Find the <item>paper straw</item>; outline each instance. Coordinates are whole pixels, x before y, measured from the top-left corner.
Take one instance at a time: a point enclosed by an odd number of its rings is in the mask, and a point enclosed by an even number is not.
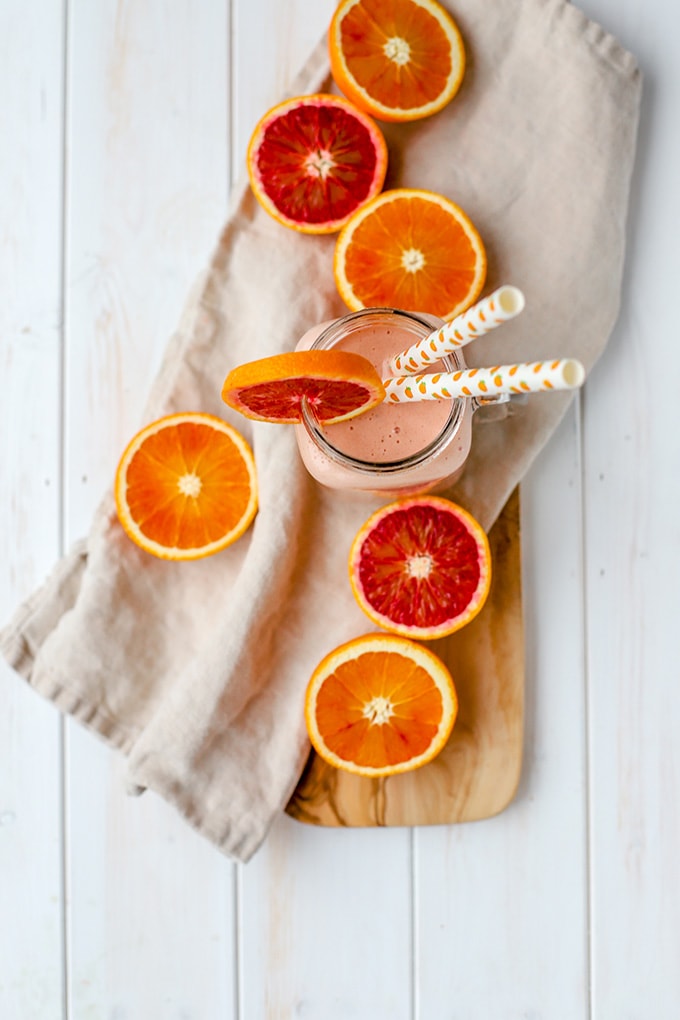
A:
[[[475,368],[449,373],[422,374],[414,376],[403,376],[384,380],[387,402],[400,402],[449,399],[461,397],[487,397],[499,394],[514,394],[572,389],[581,385],[586,377],[583,365],[575,359],[560,359],[560,360],[513,364],[484,368]]]
[[[519,314],[524,307],[525,301],[522,292],[514,286],[502,286],[489,296],[480,301],[465,312],[405,350],[392,357],[386,365],[386,375],[393,376],[417,373],[430,366],[444,355],[453,352]]]

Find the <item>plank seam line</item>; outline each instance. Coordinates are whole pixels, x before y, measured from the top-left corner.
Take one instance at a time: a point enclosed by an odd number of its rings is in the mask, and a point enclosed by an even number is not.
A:
[[[227,181],[226,208],[230,208],[231,196],[235,174],[235,153],[234,148],[237,131],[235,126],[236,116],[236,53],[235,38],[237,23],[237,17],[232,0],[227,0],[227,59],[228,63],[227,72],[227,108],[228,114],[226,130],[227,152]]]
[[[417,903],[418,897],[418,834],[414,826],[410,828],[410,918],[411,942],[410,946],[411,964],[411,999],[410,1008],[412,1020],[419,1020],[419,969],[418,962],[419,936]]]
[[[585,733],[584,752],[584,774],[585,881],[586,939],[586,978],[587,1012],[589,1020],[594,1016],[593,989],[593,954],[592,921],[593,916],[591,867],[593,858],[592,847],[592,799],[591,780],[592,734],[590,702],[589,649],[589,615],[587,574],[588,560],[586,514],[585,458],[584,425],[586,394],[576,394],[577,406],[576,420],[578,433],[577,438],[580,472],[580,511],[581,587],[583,594],[582,606],[583,664],[583,696]]]
[[[68,137],[70,124],[69,113],[69,57],[70,9],[68,0],[62,0],[62,60],[61,177],[61,258],[59,288],[60,314],[58,386],[58,482],[58,550],[60,558],[65,554],[66,542],[66,371],[68,216],[69,154]],[[67,822],[69,810],[68,783],[68,734],[66,720],[62,713],[59,724],[59,782],[60,844],[62,973],[62,1009],[64,1020],[71,1018],[70,974],[71,966],[70,954],[69,877],[69,862],[70,848]]]
[[[243,970],[244,966],[244,955],[241,941],[243,930],[243,915],[242,864],[235,862],[232,866],[233,928],[233,942],[234,960],[233,975],[234,979],[233,1002],[235,1020],[243,1020],[245,1013],[243,1000],[244,986]]]
[[[236,133],[234,124],[236,111],[235,34],[236,15],[232,0],[226,0],[226,36],[225,43],[227,63],[225,88],[227,93],[227,122],[226,127],[227,163],[225,207],[229,206],[234,174],[234,141]],[[235,861],[232,865],[232,887],[233,947],[234,957],[233,978],[234,982],[233,997],[234,1020],[244,1020],[245,1015],[244,1000],[244,952],[242,941],[244,928],[243,921],[243,865]]]

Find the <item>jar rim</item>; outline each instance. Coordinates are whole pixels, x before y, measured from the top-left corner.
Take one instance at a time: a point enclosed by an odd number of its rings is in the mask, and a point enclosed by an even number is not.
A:
[[[457,434],[463,420],[464,400],[459,397],[451,400],[450,414],[440,432],[423,448],[401,459],[389,461],[367,461],[348,454],[334,446],[328,439],[307,401],[303,399],[301,407],[301,420],[309,437],[325,456],[341,467],[365,474],[391,474],[420,466],[445,448]],[[428,335],[436,328],[436,316],[430,321],[416,313],[385,307],[362,309],[343,316],[329,324],[312,343],[310,349],[329,349],[341,338],[367,322],[398,319],[414,332],[414,343]],[[457,351],[440,358],[448,371],[455,371],[464,366],[464,361]]]

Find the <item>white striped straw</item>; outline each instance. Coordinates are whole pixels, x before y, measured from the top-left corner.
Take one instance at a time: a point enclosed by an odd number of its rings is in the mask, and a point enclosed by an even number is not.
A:
[[[561,359],[552,361],[513,364],[483,368],[475,368],[449,373],[439,373],[397,377],[384,380],[386,395],[385,400],[389,402],[400,402],[449,399],[467,397],[572,389],[580,386],[586,377],[582,363],[574,359]]]
[[[407,349],[393,356],[386,365],[386,374],[392,376],[417,373],[431,365],[444,355],[453,352],[519,314],[525,306],[524,296],[518,288],[511,286],[502,286],[489,296],[483,299],[463,313]]]

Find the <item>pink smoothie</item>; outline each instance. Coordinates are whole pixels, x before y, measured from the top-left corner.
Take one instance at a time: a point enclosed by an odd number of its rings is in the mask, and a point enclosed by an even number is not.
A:
[[[462,468],[470,447],[470,409],[463,403],[460,424],[443,448],[417,465],[408,465],[399,470],[381,470],[381,465],[393,464],[420,453],[441,434],[451,414],[452,406],[448,401],[425,401],[416,403],[382,404],[366,413],[344,422],[322,428],[323,437],[340,453],[376,467],[375,471],[356,471],[346,464],[335,461],[312,439],[304,425],[295,427],[301,455],[309,471],[319,482],[330,487],[408,493],[431,489],[445,481],[453,481]],[[385,378],[385,363],[390,356],[406,349],[421,337],[398,320],[380,323],[368,321],[348,332],[333,345],[333,349],[360,353],[371,361],[381,376]],[[328,324],[309,330],[298,344],[298,349],[308,349]]]
[[[443,428],[450,414],[451,408],[448,402],[429,401],[418,404],[382,404],[365,414],[341,423],[324,427],[324,433],[333,446],[352,457],[377,463],[400,460],[421,450],[436,438]],[[413,335],[398,324],[381,330],[375,326],[368,326],[360,333],[345,338],[333,348],[359,353],[372,362],[381,376],[386,376],[382,368],[391,356],[409,347],[413,342]]]

